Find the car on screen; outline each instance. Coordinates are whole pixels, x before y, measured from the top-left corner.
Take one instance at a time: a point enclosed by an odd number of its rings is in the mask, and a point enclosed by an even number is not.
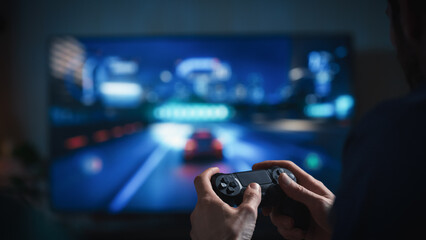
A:
[[[223,160],[223,146],[221,142],[208,130],[196,130],[187,141],[184,150],[184,158],[186,162],[197,162],[212,161]]]

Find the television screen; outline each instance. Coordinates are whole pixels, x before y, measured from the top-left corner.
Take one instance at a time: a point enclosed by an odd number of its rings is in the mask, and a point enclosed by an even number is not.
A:
[[[49,44],[49,58],[50,180],[51,203],[54,209],[64,211],[119,213],[188,213],[196,205],[196,195],[192,179],[208,167],[217,166],[223,172],[248,171],[254,163],[266,160],[288,159],[293,161],[333,190],[339,185],[341,149],[349,127],[354,105],[351,83],[352,78],[350,37],[343,35],[319,36],[265,35],[246,35],[242,36],[163,36],[137,37],[86,37],[60,36],[52,38]]]

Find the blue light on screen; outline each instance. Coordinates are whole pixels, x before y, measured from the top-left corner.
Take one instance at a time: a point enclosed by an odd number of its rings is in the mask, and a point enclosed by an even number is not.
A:
[[[350,113],[354,105],[354,100],[352,96],[348,95],[343,95],[336,98],[335,103],[335,107],[336,117],[339,119],[343,119],[347,117]]]
[[[166,213],[192,210],[196,202],[196,193],[192,180],[207,167],[218,166],[223,172],[246,171],[255,163],[268,159],[290,159],[323,181],[332,189],[338,185],[340,169],[340,146],[346,130],[342,128],[350,117],[354,104],[351,94],[351,51],[346,37],[337,37],[257,36],[206,36],[82,38],[58,38],[52,43],[50,61],[50,103],[49,107],[52,168],[52,205],[59,210],[119,213]],[[188,142],[196,142],[198,147],[194,158],[188,158]],[[329,123],[340,133],[330,137],[322,123]],[[165,182],[167,189],[157,187]],[[332,144],[324,145],[325,139]]]
[[[134,107],[138,106],[141,98],[142,92],[140,85],[136,83],[126,82],[105,82],[100,85],[101,98],[106,106],[125,107]]]
[[[334,112],[335,113],[333,104],[329,103],[321,103],[319,104],[310,104],[306,106],[304,110],[306,115],[309,117],[316,118],[326,118],[334,116]]]
[[[198,122],[219,121],[223,121],[227,120],[231,117],[232,113],[232,109],[228,106],[223,104],[202,104],[204,103],[190,104],[191,103],[183,104],[174,103],[172,104],[167,104],[156,108],[153,113],[155,118],[162,121],[182,122]]]

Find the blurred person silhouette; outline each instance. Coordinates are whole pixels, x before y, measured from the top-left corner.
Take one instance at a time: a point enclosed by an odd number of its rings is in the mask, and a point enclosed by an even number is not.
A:
[[[287,239],[418,239],[424,239],[424,225],[426,221],[426,179],[424,178],[426,166],[426,0],[389,0],[386,12],[390,20],[390,37],[410,88],[410,93],[401,98],[385,102],[366,115],[352,130],[347,140],[343,153],[343,167],[340,186],[336,196],[321,183],[290,161],[266,161],[254,165],[253,169],[265,169],[275,165],[287,168],[295,174],[298,183],[292,182],[286,174],[280,174],[279,183],[283,191],[292,198],[305,204],[310,211],[312,220],[309,229],[305,231],[294,227],[294,222],[292,218],[282,215],[274,209],[262,209],[263,214],[269,217],[281,235]],[[191,215],[191,239],[250,239],[254,231],[261,197],[259,184],[251,183],[245,192],[243,203],[237,208],[233,208],[225,203],[215,194],[210,183],[211,176],[220,170],[217,168],[209,168],[196,178],[194,182],[198,197],[197,205]]]

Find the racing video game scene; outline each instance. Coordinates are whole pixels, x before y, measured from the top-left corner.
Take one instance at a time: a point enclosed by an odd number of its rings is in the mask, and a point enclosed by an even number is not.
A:
[[[51,203],[54,209],[67,212],[144,213],[169,213],[190,212],[196,204],[197,197],[193,183],[195,177],[209,167],[217,166],[224,173],[250,170],[253,164],[267,160],[291,160],[321,181],[332,191],[337,190],[341,168],[341,150],[350,127],[355,103],[352,88],[351,38],[344,35],[297,36],[287,35],[243,35],[239,36],[168,36],[122,37],[85,37],[63,36],[53,37],[49,43],[49,121],[50,151],[50,189]]]

